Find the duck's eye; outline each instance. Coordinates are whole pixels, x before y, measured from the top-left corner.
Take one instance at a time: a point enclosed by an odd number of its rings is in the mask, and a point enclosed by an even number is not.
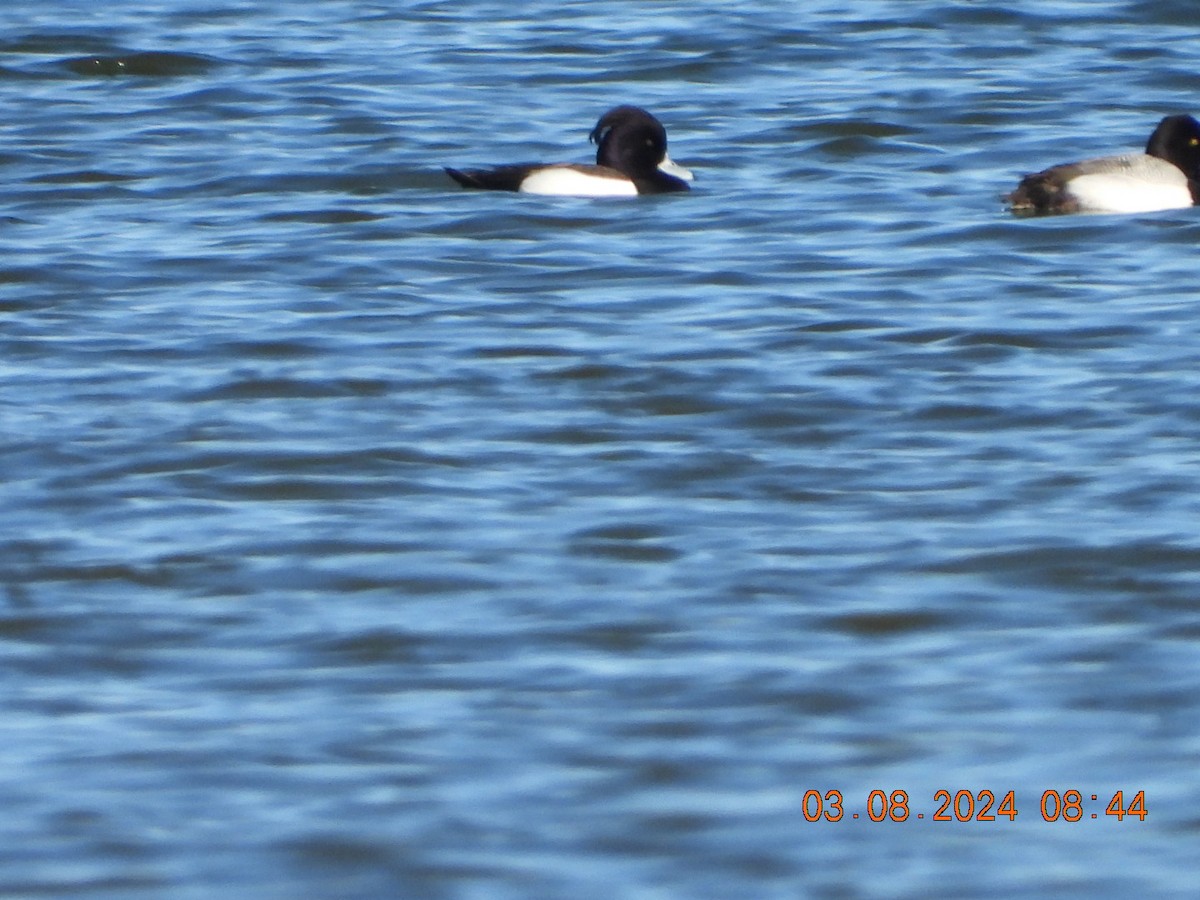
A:
[[[1194,147],[1200,146],[1200,138],[1192,137],[1189,141],[1189,146]]]

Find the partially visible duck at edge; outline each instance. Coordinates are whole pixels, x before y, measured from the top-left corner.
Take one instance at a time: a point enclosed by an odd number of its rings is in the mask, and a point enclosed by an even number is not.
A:
[[[693,174],[671,161],[667,153],[667,133],[658,119],[645,110],[635,106],[623,105],[609,110],[599,120],[588,138],[597,145],[596,165],[550,164],[519,164],[477,169],[458,169],[446,167],[445,172],[463,187],[551,195],[584,197],[629,196],[687,191]]]
[[[1150,138],[1143,154],[1134,153],[1097,158],[1059,165],[1024,177],[1015,191],[1005,197],[1013,213],[1020,215],[1079,213],[1136,213],[1188,207],[1200,203],[1200,123],[1190,115],[1172,115],[1162,119]]]

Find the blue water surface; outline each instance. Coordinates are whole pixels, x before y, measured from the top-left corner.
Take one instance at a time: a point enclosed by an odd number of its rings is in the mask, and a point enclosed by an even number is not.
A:
[[[0,34],[0,458],[0,893],[7,898],[665,898],[1192,897],[1200,872],[1200,536],[1200,219],[1194,211],[1016,220],[1000,202],[1022,174],[1058,162],[1139,148],[1163,114],[1200,111],[1195,8],[1180,2],[1065,2],[563,3],[143,0],[117,5],[48,0],[4,13]],[[587,162],[595,119],[620,102],[650,108],[697,179],[690,194],[596,201],[461,191],[440,167],[535,160]],[[1014,814],[980,822],[988,790]]]

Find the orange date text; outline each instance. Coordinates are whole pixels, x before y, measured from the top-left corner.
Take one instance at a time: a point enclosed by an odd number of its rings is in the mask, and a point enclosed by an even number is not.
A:
[[[927,819],[934,822],[978,822],[1015,821],[1020,813],[1015,789],[999,793],[990,790],[937,790],[932,797],[932,802],[927,809],[917,809],[906,790],[871,790],[861,805],[850,808],[840,790],[821,791],[810,789],[804,793],[802,812],[805,820],[811,823],[866,819],[872,822],[903,822]],[[1148,814],[1144,790],[1138,790],[1127,797],[1124,791],[1118,790],[1110,795],[1087,794],[1073,788],[1065,790],[1050,789],[1042,792],[1036,813],[1044,822],[1077,822],[1087,819],[1096,820],[1103,816],[1121,822],[1128,818],[1144,822]]]

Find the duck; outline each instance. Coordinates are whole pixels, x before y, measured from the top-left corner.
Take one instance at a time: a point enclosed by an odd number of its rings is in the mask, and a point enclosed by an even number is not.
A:
[[[1200,123],[1189,114],[1167,116],[1161,120],[1149,139],[1145,152],[1102,157],[1058,165],[1024,177],[1016,189],[1005,197],[1013,213],[1020,215],[1083,213],[1135,213],[1189,207],[1200,202]]]
[[[621,105],[604,112],[589,136],[589,140],[597,145],[596,165],[554,164],[510,164],[490,168],[468,169],[444,168],[447,174],[464,188],[509,191],[544,195],[586,197],[629,196],[687,191],[694,177],[691,172],[675,163],[668,157],[666,130],[659,120],[646,110],[636,106]]]

